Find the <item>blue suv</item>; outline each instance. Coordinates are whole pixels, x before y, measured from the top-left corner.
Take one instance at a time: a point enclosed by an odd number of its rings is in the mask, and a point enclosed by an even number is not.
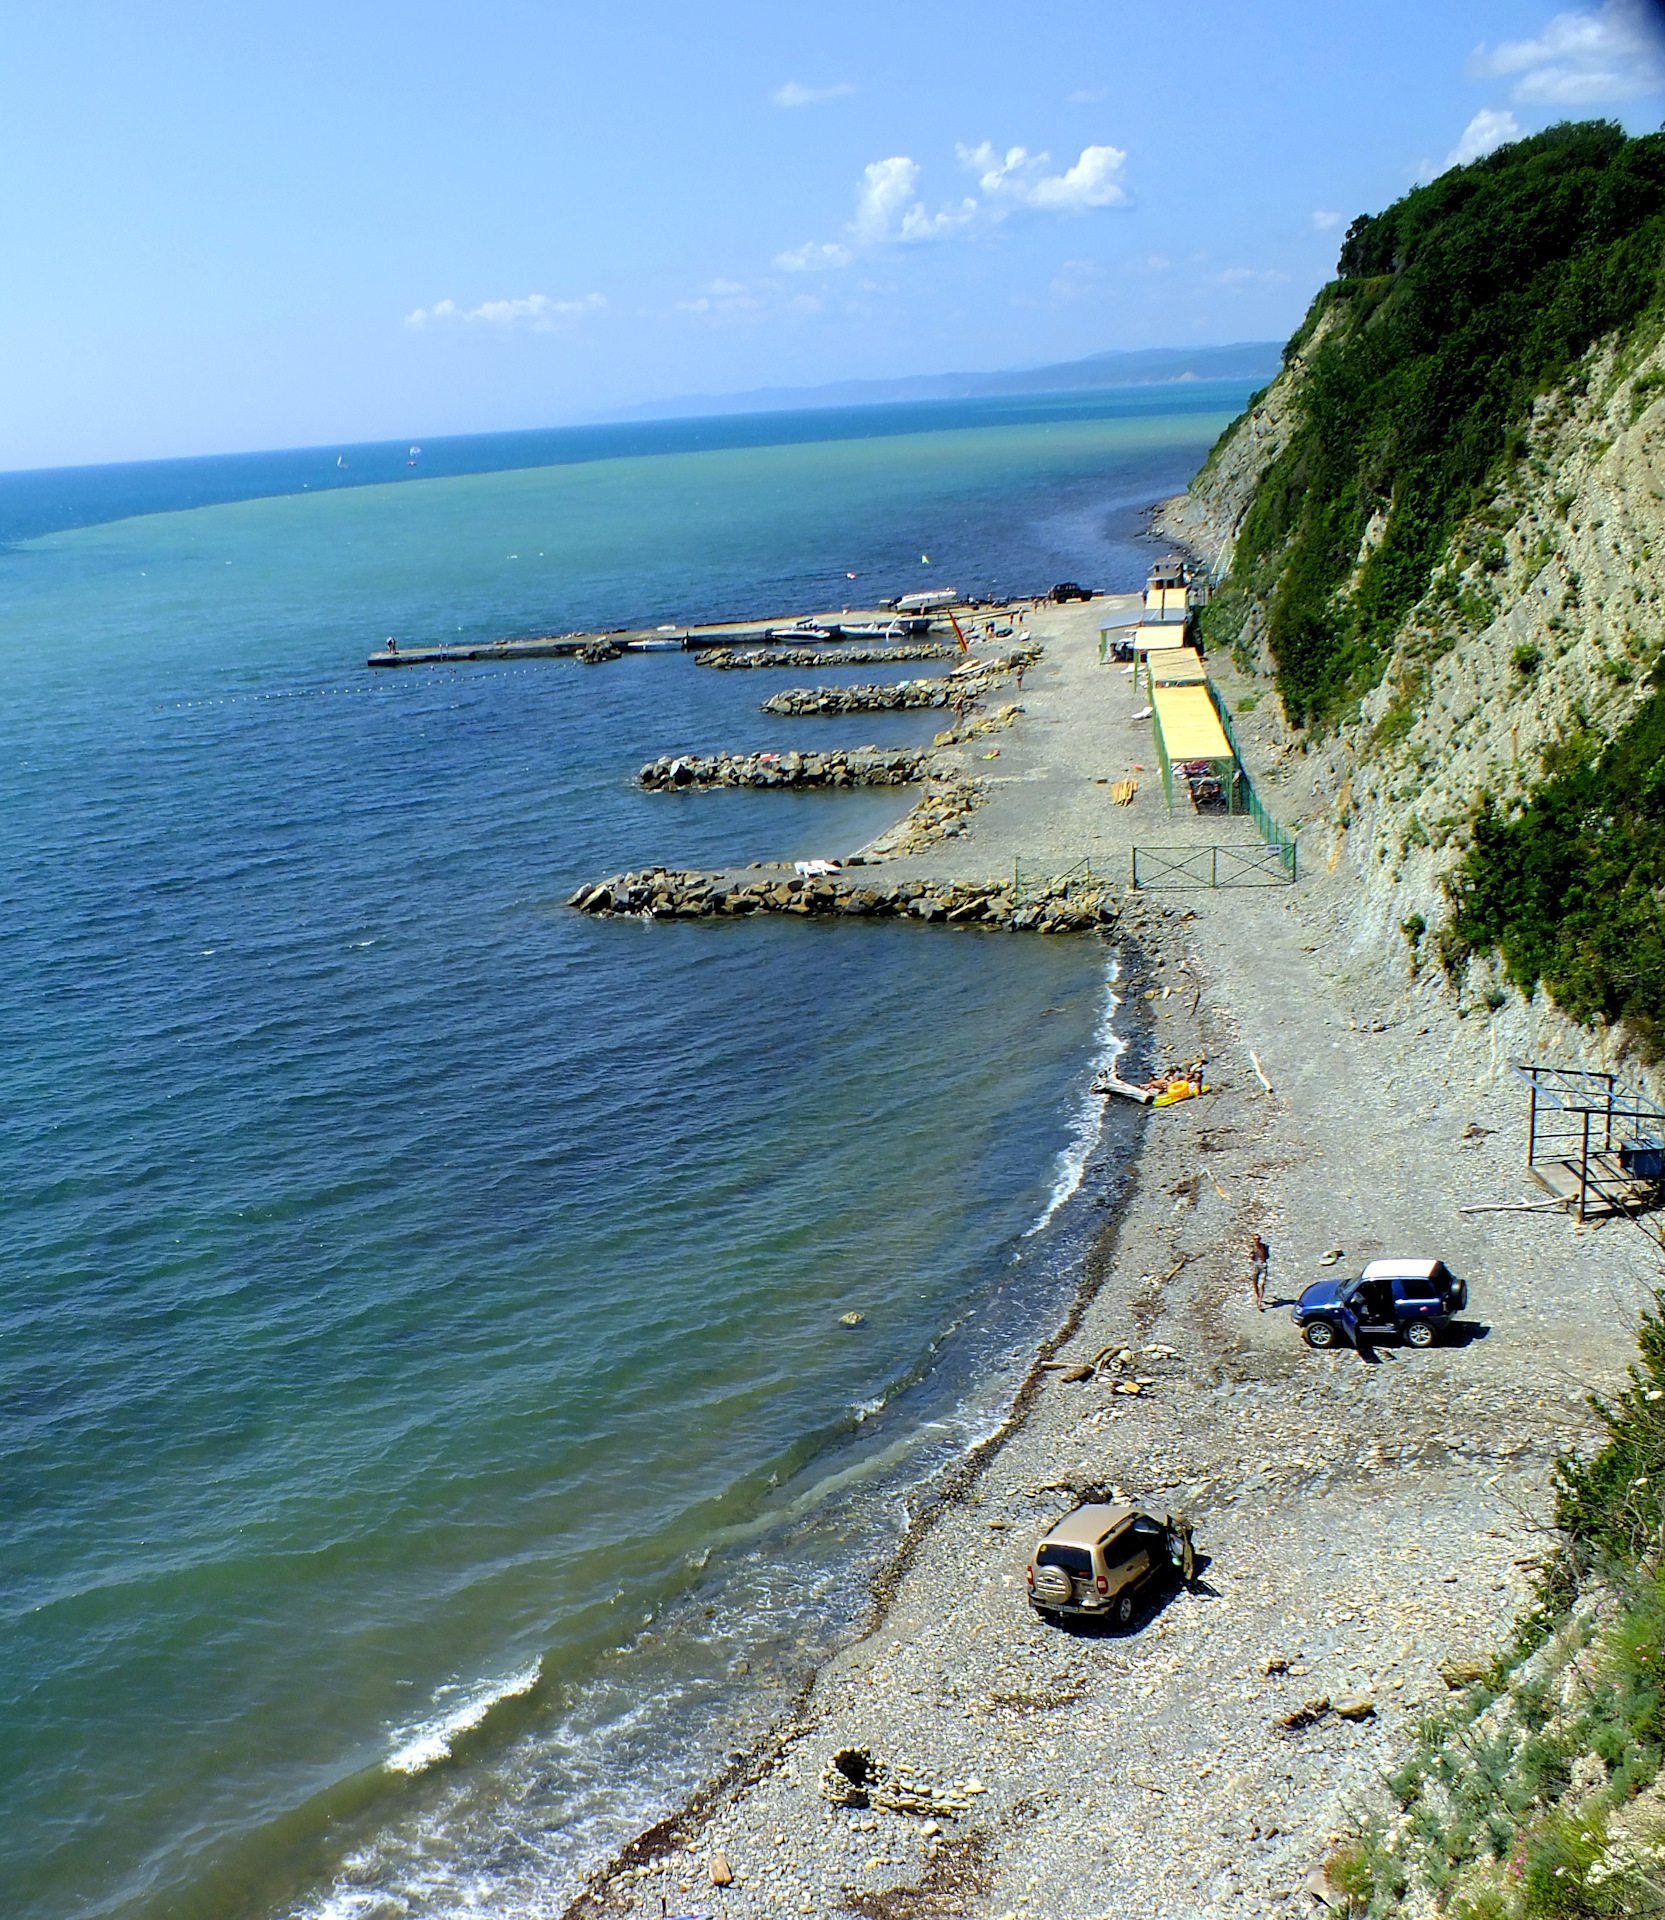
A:
[[[1441,1260],[1382,1259],[1369,1263],[1358,1278],[1322,1280],[1303,1291],[1290,1316],[1309,1346],[1324,1351],[1344,1338],[1356,1344],[1398,1337],[1413,1347],[1424,1348],[1433,1344],[1437,1328],[1467,1305],[1467,1283],[1452,1275]]]

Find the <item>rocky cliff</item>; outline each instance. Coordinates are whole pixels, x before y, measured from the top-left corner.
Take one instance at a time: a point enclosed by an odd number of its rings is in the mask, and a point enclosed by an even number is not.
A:
[[[1368,291],[1350,300],[1348,271],[1320,295],[1279,376],[1223,438],[1186,495],[1167,504],[1158,525],[1209,564],[1220,586],[1205,621],[1211,644],[1233,646],[1242,666],[1271,678],[1280,697],[1284,762],[1300,776],[1272,785],[1310,863],[1346,885],[1355,938],[1406,975],[1434,978],[1498,1026],[1497,1058],[1525,1052],[1602,1061],[1657,1052],[1651,985],[1574,993],[1552,959],[1535,981],[1522,944],[1461,938],[1459,904],[1472,884],[1477,829],[1499,840],[1562,767],[1596,762],[1652,697],[1665,627],[1665,370],[1657,232],[1638,219],[1650,283],[1619,325],[1570,346],[1541,385],[1517,367],[1512,403],[1485,420],[1452,408],[1446,439],[1489,426],[1490,441],[1460,488],[1432,465],[1446,451],[1430,431],[1399,459],[1381,447],[1383,408],[1370,417],[1361,360],[1373,380],[1404,380],[1404,364],[1384,368],[1378,333],[1413,265],[1401,253],[1386,272],[1351,276]],[[1359,462],[1338,479],[1311,442],[1354,432]],[[1450,354],[1424,382],[1484,381],[1493,362],[1452,367]],[[1642,885],[1630,911],[1657,926],[1659,891]],[[1331,570],[1320,595],[1312,589],[1313,553]],[[1450,503],[1433,539],[1429,494]],[[1312,498],[1329,485],[1316,535]]]

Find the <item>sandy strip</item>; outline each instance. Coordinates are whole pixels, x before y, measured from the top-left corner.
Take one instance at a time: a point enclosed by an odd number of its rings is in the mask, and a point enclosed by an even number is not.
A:
[[[1041,1349],[1002,1434],[938,1488],[878,1592],[873,1628],[821,1670],[776,1738],[596,1876],[570,1913],[810,1914],[1181,1917],[1304,1913],[1307,1877],[1446,1688],[1438,1669],[1496,1646],[1527,1596],[1553,1454],[1587,1429],[1583,1395],[1623,1373],[1634,1311],[1650,1279],[1647,1241],[1626,1223],[1581,1231],[1557,1213],[1459,1214],[1459,1205],[1525,1196],[1525,1101],[1494,1054],[1484,1012],[1459,1021],[1437,983],[1342,935],[1346,881],[1321,872],[1296,887],[1144,894],[1124,922],[1129,1021],[1146,1058],[1210,1056],[1219,1092],[1146,1118],[1143,1146],[1083,1272],[1077,1312]],[[1242,838],[1245,823],[1168,814],[1130,677],[1096,660],[1103,601],[1041,616],[1047,656],[1025,681],[1022,718],[1000,742],[994,795],[955,839],[912,864],[933,875],[1126,868],[1130,846]],[[1030,1614],[1023,1571],[1037,1536],[1089,1486],[1190,1515],[1207,1562],[1198,1585],[1149,1608],[1127,1632],[1064,1631]],[[1381,1253],[1440,1255],[1471,1280],[1471,1306],[1460,1336],[1427,1352],[1309,1353],[1294,1336],[1286,1306],[1336,1247],[1347,1271]],[[817,1788],[824,1765],[844,1745],[959,1785],[968,1810],[954,1819],[833,1810]],[[1113,1341],[1132,1349],[1138,1396],[1063,1381],[1042,1362],[1087,1360]],[[1269,771],[1284,746],[1267,700],[1241,726],[1252,772]],[[1270,1312],[1254,1311],[1244,1250],[1257,1229],[1272,1245]],[[1364,1717],[1282,1725],[1305,1701],[1372,1703]],[[1133,806],[1115,807],[1103,781],[1138,778]],[[1253,691],[1221,674],[1233,707]],[[719,1853],[733,1883],[711,1885]]]

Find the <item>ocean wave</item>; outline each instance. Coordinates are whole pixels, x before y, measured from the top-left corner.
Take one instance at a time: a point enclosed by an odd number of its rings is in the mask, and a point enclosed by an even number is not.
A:
[[[1045,1208],[1023,1237],[1028,1238],[1044,1229],[1060,1209],[1079,1189],[1088,1160],[1100,1134],[1104,1108],[1103,1097],[1084,1090],[1072,1118],[1070,1143],[1058,1155],[1056,1177]],[[1114,1016],[1123,1003],[1115,988],[1120,975],[1119,957],[1113,955],[1107,967],[1103,1005],[1097,1030],[1090,1082],[1116,1067],[1128,1043],[1115,1029]]]
[[[507,1680],[484,1687],[431,1721],[396,1736],[400,1743],[384,1763],[389,1771],[410,1775],[418,1774],[451,1756],[453,1741],[478,1727],[499,1703],[526,1695],[536,1686],[541,1676],[541,1667],[535,1663]]]

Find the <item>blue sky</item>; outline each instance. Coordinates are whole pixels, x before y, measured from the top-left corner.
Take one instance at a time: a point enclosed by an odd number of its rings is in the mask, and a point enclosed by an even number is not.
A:
[[[10,8],[0,58],[0,467],[13,467],[554,424],[674,394],[1035,363],[1111,349],[1285,337],[1332,268],[1343,226],[1446,163],[1566,116],[1609,115],[1642,132],[1665,118],[1665,57],[1643,0],[1562,9],[1515,0],[1400,0],[1386,8],[1227,0],[889,4],[472,4],[96,5]]]

